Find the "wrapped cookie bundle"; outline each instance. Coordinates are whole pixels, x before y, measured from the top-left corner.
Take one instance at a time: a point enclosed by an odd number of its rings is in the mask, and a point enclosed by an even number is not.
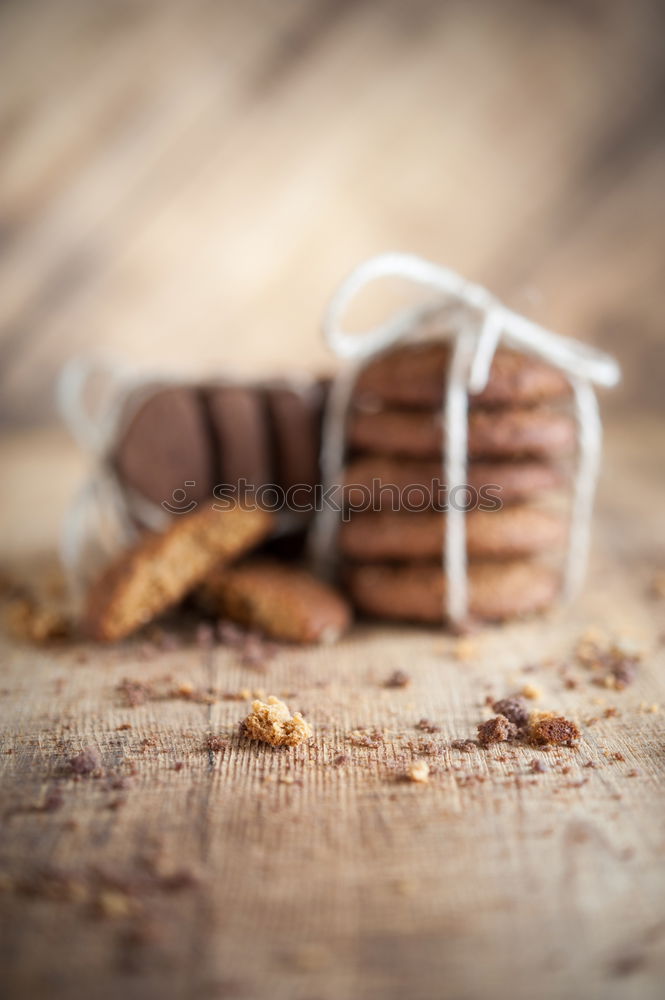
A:
[[[462,625],[468,618],[499,620],[546,608],[561,591],[572,597],[583,579],[601,435],[593,384],[613,385],[619,377],[614,360],[580,343],[555,335],[505,308],[483,289],[412,255],[386,254],[363,263],[340,288],[329,309],[324,330],[335,353],[351,361],[331,388],[325,427],[322,463],[326,493],[341,495],[341,503],[322,509],[315,527],[315,551],[322,566],[336,562],[357,609],[377,618]],[[342,314],[366,284],[383,277],[407,278],[428,287],[436,296],[362,335],[351,335],[341,329]],[[568,510],[549,502],[567,488]],[[556,555],[564,556],[565,568],[557,564]]]
[[[249,384],[222,380],[196,384],[160,379],[148,380],[113,369],[103,371],[105,391],[95,386],[95,407],[86,406],[86,388],[99,373],[89,362],[77,361],[66,368],[60,382],[60,407],[79,442],[96,457],[96,466],[68,517],[63,538],[63,557],[80,598],[82,624],[87,634],[101,641],[121,640],[190,597],[210,617],[228,619],[278,639],[299,642],[334,641],[349,625],[348,605],[334,591],[301,568],[266,558],[266,549],[285,537],[297,540],[289,547],[296,552],[314,505],[293,503],[293,492],[317,485],[322,402],[326,386],[314,380],[283,380]]]

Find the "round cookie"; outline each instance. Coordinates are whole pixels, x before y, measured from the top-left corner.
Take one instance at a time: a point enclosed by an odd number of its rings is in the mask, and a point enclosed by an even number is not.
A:
[[[323,389],[319,383],[297,385],[286,381],[268,385],[265,389],[265,397],[274,451],[277,484],[285,490],[300,484],[313,486],[320,480],[319,461],[323,399]]]
[[[443,467],[441,461],[416,461],[384,457],[366,456],[351,461],[346,468],[344,480],[344,497],[346,504],[356,509],[389,509],[397,510],[406,505],[413,509],[439,508],[446,499]],[[466,483],[484,496],[508,503],[531,498],[561,485],[564,480],[563,471],[552,465],[539,461],[484,462],[474,461],[468,465]]]
[[[445,541],[445,515],[437,512],[398,512],[384,511],[352,514],[350,521],[341,524],[339,535],[339,549],[346,558],[362,562],[400,560],[405,561],[435,559],[441,556]],[[492,511],[473,510],[466,515],[467,552],[470,558],[503,559],[522,556],[563,547],[566,537],[566,522],[561,516],[538,508],[520,505]]]
[[[430,341],[400,346],[374,359],[360,372],[354,391],[355,399],[382,403],[383,405],[422,408],[442,407],[446,378],[451,356],[450,342]],[[569,395],[571,387],[561,372],[537,359],[506,348],[499,348],[494,357],[487,386],[481,393],[469,397],[470,406],[474,406],[528,405]]]
[[[184,491],[188,502],[194,501],[201,502],[211,497],[214,480],[214,471],[206,419],[200,395],[195,389],[183,386],[150,389],[143,386],[125,405],[125,412],[112,460],[121,483],[155,504],[172,501],[174,491]]]
[[[352,615],[350,606],[338,592],[302,569],[266,560],[252,560],[229,568],[221,567],[210,575],[202,586],[200,597],[205,608],[218,617],[228,618],[248,628],[257,629],[271,638],[298,643],[330,643],[335,641],[350,627]]]
[[[542,407],[526,408],[511,407],[494,411],[472,410],[469,415],[468,428],[468,453],[472,458],[557,457],[573,453],[576,437],[574,421],[569,415]],[[424,459],[441,457],[443,444],[443,424],[440,411],[387,409],[375,411],[356,411],[349,416],[347,436],[350,447],[360,451],[376,454]]]
[[[216,460],[217,483],[234,486],[243,479],[250,488],[272,483],[273,467],[270,437],[266,410],[260,390],[253,386],[222,384],[206,389],[206,401]]]
[[[350,568],[345,576],[349,592],[358,610],[371,617],[396,621],[441,624],[444,619],[446,581],[440,564],[421,563],[401,566],[365,565]],[[526,561],[501,562],[471,564],[468,569],[469,599],[469,612],[472,617],[490,621],[499,621],[541,611],[553,602],[559,590],[559,575],[547,567]]]

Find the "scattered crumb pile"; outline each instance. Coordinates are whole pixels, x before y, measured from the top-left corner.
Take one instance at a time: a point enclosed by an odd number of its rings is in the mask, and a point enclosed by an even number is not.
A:
[[[487,746],[494,743],[518,739],[526,743],[543,746],[571,746],[581,735],[579,728],[575,723],[553,712],[529,712],[523,697],[512,696],[493,703],[492,710],[497,714],[478,726],[478,739],[481,746]]]
[[[299,713],[291,714],[286,704],[274,696],[269,696],[266,702],[255,700],[252,704],[252,710],[244,721],[243,726],[245,732],[250,738],[260,740],[275,747],[288,746],[296,746],[312,736],[312,728]]]
[[[423,783],[428,783],[430,770],[428,763],[424,760],[419,760],[412,763],[407,770],[407,777],[411,782],[425,784]]]
[[[593,629],[589,629],[579,640],[573,653],[578,664],[591,672],[595,684],[617,690],[623,690],[636,679],[642,659],[641,653],[627,643],[609,640]]]

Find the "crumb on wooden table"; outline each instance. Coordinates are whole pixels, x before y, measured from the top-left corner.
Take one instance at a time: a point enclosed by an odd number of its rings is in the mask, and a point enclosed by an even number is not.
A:
[[[563,717],[551,712],[533,712],[529,721],[529,737],[533,743],[544,745],[572,745],[581,735],[579,728],[575,723]]]
[[[406,774],[409,781],[416,783],[427,783],[429,780],[429,775],[430,771],[428,763],[424,760],[418,760],[411,763],[408,768]]]
[[[250,738],[259,740],[275,747],[288,746],[296,746],[312,736],[312,728],[299,713],[291,714],[287,705],[279,699],[273,696],[269,696],[266,702],[257,699],[252,704],[252,710],[244,721],[243,726],[245,732]]]
[[[478,726],[478,738],[481,745],[486,746],[492,743],[506,741],[516,736],[518,731],[516,725],[503,715],[497,715]]]

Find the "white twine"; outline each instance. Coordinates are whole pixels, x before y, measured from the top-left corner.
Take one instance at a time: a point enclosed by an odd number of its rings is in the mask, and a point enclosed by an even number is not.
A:
[[[324,321],[324,334],[334,353],[354,364],[334,382],[324,423],[322,465],[324,490],[340,489],[343,481],[345,428],[353,387],[361,367],[374,356],[417,336],[424,319],[444,312],[449,322],[435,331],[435,336],[455,339],[444,402],[443,467],[450,498],[456,486],[465,486],[467,469],[467,419],[468,395],[480,393],[486,387],[495,351],[502,341],[512,348],[529,353],[560,369],[568,378],[573,389],[578,430],[578,455],[571,509],[571,521],[563,593],[569,600],[578,592],[585,575],[589,547],[590,523],[602,443],[602,431],[593,384],[610,387],[618,383],[621,369],[612,357],[586,344],[554,333],[508,309],[485,288],[467,281],[455,272],[411,254],[387,253],[365,260],[343,281],[330,302]],[[387,277],[406,279],[439,292],[439,301],[407,309],[380,326],[353,335],[345,331],[341,322],[351,302],[370,282]],[[463,621],[468,612],[465,517],[463,508],[451,503],[447,513],[443,562],[447,585],[445,613],[454,624]],[[319,514],[314,527],[313,552],[321,567],[331,563],[341,512],[327,504]]]

